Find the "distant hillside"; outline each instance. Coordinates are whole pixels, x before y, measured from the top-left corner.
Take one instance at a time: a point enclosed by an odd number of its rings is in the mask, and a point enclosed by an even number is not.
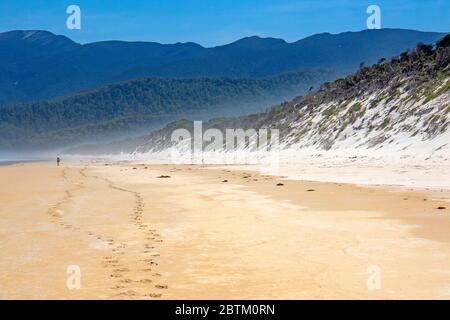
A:
[[[423,153],[450,159],[450,34],[437,43],[436,47],[421,44],[414,50],[407,51],[392,60],[383,61],[371,67],[365,67],[350,76],[322,85],[318,92],[284,103],[268,112],[239,118],[224,118],[212,120],[204,125],[204,129],[211,128],[223,129],[228,128],[276,128],[280,130],[282,146],[286,149],[301,150],[310,149],[320,151],[342,149],[352,153],[362,149],[371,152],[378,150],[391,150],[392,155],[402,152]],[[128,153],[149,153],[161,151],[173,146],[170,137],[174,129],[182,127],[192,131],[192,121],[178,121],[144,137],[101,146],[87,146],[72,150],[73,153],[103,154],[123,152]]]
[[[44,100],[76,92],[80,90],[142,77],[231,77],[256,78],[314,69],[331,69],[337,74],[349,73],[357,70],[361,62],[371,65],[383,57],[390,58],[409,48],[413,48],[418,42],[433,43],[444,35],[440,33],[393,29],[382,29],[336,34],[319,34],[292,43],[288,43],[280,39],[253,37],[245,38],[227,45],[210,48],[206,48],[194,43],[163,44],[148,42],[105,41],[80,45],[63,36],[57,36],[47,31],[13,31],[0,34],[0,106],[20,102]]]
[[[206,78],[184,79],[171,79],[147,78],[129,81],[108,86],[49,101],[14,105],[0,108],[0,147],[28,147],[59,146],[87,140],[111,138],[144,130],[149,131],[170,121],[185,117],[207,119],[211,117],[249,114],[253,112],[260,112],[284,100],[288,100],[297,94],[309,92],[311,85],[318,87],[325,81],[332,79],[336,76],[330,72],[310,70],[306,72],[293,73],[261,79]]]

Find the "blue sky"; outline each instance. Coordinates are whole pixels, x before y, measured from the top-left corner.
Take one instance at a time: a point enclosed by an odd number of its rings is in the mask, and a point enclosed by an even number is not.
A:
[[[192,41],[207,46],[212,46],[228,43],[246,36],[256,35],[282,38],[288,41],[294,41],[319,32],[329,32],[334,33],[366,29],[366,8],[373,3],[382,8],[382,28],[404,28],[421,30],[446,32],[450,31],[450,0],[276,0],[238,0],[102,0],[0,0],[0,32],[19,29],[43,29],[59,34],[64,34],[76,41],[83,43],[109,39],[153,41],[168,43]],[[82,13],[82,30],[67,30],[66,25],[66,8],[72,4],[80,5]]]

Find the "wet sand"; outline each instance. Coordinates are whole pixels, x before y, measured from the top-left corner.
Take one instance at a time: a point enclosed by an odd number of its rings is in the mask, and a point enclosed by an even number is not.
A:
[[[321,299],[450,299],[450,204],[445,196],[449,190],[416,190],[381,187],[364,187],[348,184],[288,180],[233,168],[165,165],[78,163],[56,167],[52,164],[36,163],[0,167],[0,269],[0,299]],[[69,289],[67,285],[67,266],[79,266],[81,273],[81,289]],[[366,284],[373,277],[373,269],[380,269],[378,290]]]

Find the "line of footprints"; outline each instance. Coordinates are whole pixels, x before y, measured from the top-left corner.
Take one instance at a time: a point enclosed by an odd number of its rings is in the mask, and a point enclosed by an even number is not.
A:
[[[161,255],[155,249],[155,245],[162,243],[163,241],[158,233],[148,225],[142,222],[144,207],[144,202],[142,196],[137,192],[129,190],[116,186],[107,179],[95,176],[90,176],[86,175],[85,168],[78,173],[85,178],[95,178],[103,180],[107,183],[109,188],[123,192],[131,193],[134,197],[134,206],[132,211],[129,215],[129,220],[136,229],[142,234],[141,236],[145,239],[144,243],[139,242],[119,243],[114,240],[92,231],[86,231],[89,236],[99,241],[106,243],[110,250],[110,254],[104,257],[102,263],[105,268],[109,270],[109,277],[114,284],[110,289],[114,291],[112,298],[120,297],[127,298],[139,297],[148,298],[161,298],[163,291],[168,289],[168,286],[154,281],[161,278],[161,274],[157,272],[158,264],[156,260]],[[49,208],[48,212],[53,222],[66,229],[75,230],[82,230],[80,228],[64,221],[62,214],[63,212],[62,207],[72,200],[74,192],[81,190],[84,186],[84,183],[79,183],[70,191],[66,189],[64,198],[53,206]],[[131,264],[125,265],[123,260],[130,261],[122,258],[130,253],[142,258],[132,264],[132,271],[129,266]],[[65,168],[62,174],[64,180],[68,180]]]

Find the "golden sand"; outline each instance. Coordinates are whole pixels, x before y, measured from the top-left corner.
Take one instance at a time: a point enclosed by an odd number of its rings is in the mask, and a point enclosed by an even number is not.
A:
[[[279,178],[223,168],[193,166],[113,164],[76,164],[58,167],[51,164],[35,163],[0,167],[0,299],[295,299],[363,299],[450,298],[450,205],[435,191],[406,191],[341,184],[283,180]],[[67,286],[67,266],[79,266],[81,273],[81,286],[78,290]],[[373,287],[373,270],[380,270],[376,274],[379,286]]]

